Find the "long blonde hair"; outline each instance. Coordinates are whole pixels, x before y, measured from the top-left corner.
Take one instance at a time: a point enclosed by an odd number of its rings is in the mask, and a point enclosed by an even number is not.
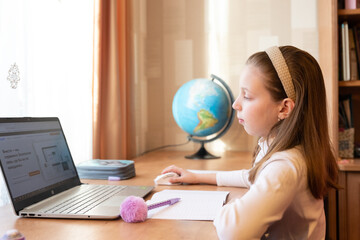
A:
[[[274,137],[271,142],[268,151],[261,161],[256,164],[250,171],[249,180],[254,183],[258,168],[276,152],[283,151],[294,147],[300,145],[304,155],[307,167],[307,180],[310,191],[315,198],[319,199],[325,196],[330,188],[338,188],[337,182],[338,172],[338,168],[329,136],[328,129],[326,102],[326,95],[323,77],[320,67],[315,59],[308,53],[292,46],[279,47],[287,63],[294,85],[296,96],[295,106],[289,117],[275,124],[267,137]],[[277,74],[269,58],[265,52],[259,52],[254,54],[247,60],[246,64],[257,67],[266,77],[264,80],[265,87],[270,93],[274,101],[280,101],[287,97],[285,91]],[[253,157],[256,157],[258,150]]]

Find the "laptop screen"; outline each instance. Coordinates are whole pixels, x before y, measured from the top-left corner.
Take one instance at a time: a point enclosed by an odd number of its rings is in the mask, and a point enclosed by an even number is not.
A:
[[[80,181],[58,118],[0,118],[0,158],[1,166],[6,183],[16,212],[27,206],[70,188],[80,184]]]

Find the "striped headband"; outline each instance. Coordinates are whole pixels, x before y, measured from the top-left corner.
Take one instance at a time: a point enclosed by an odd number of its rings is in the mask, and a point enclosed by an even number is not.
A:
[[[296,97],[296,96],[292,79],[288,67],[284,58],[280,50],[277,46],[272,46],[274,47],[271,47],[266,50],[265,51],[270,59],[274,67],[286,93],[287,97],[291,98],[295,103]]]

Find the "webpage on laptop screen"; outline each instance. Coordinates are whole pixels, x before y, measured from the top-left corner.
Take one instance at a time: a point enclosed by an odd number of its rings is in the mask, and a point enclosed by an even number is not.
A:
[[[3,168],[4,176],[6,178],[13,199],[22,198],[28,194],[35,191],[38,193],[46,190],[48,186],[52,186],[65,180],[76,176],[76,171],[62,131],[59,124],[57,122],[25,123],[10,123],[6,126],[0,127],[0,154],[1,164]],[[15,128],[14,124],[21,124]]]

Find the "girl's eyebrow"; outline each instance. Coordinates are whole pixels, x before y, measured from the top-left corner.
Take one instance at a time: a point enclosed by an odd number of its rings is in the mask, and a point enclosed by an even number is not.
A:
[[[240,89],[247,92],[251,93],[251,92],[248,88],[244,87],[241,87]]]

